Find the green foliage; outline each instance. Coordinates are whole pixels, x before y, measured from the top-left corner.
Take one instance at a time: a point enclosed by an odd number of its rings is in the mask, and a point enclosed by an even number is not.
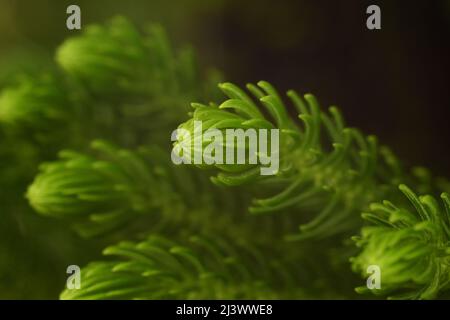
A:
[[[58,49],[56,59],[60,66],[70,74],[82,81],[87,81],[89,86],[94,90],[100,91],[113,92],[119,89],[133,91],[136,83],[146,84],[142,80],[144,79],[146,70],[141,67],[146,66],[151,68],[150,62],[146,54],[146,48],[143,37],[139,33],[133,25],[123,18],[119,17],[110,22],[107,26],[95,25],[87,27],[82,36],[71,38],[64,42]]]
[[[158,236],[151,236],[147,240],[137,243],[123,242],[105,249],[103,254],[116,256],[113,261],[92,263],[84,269],[82,281],[83,285],[81,290],[65,290],[61,295],[62,299],[184,299],[235,299],[276,298],[289,297],[298,289],[294,284],[296,279],[294,270],[290,270],[277,260],[266,261],[259,250],[249,247],[245,242],[240,244],[229,240],[198,236],[191,237],[187,244],[183,245]]]
[[[386,159],[387,150],[379,151],[374,136],[365,137],[357,129],[345,127],[341,114],[336,107],[331,107],[328,113],[322,112],[315,97],[309,93],[302,97],[292,90],[286,93],[299,114],[300,123],[290,117],[286,106],[278,92],[268,82],[260,81],[257,86],[252,84],[247,85],[250,95],[231,83],[224,83],[219,86],[228,99],[219,105],[192,104],[194,111],[191,119],[179,126],[191,133],[188,138],[194,140],[194,121],[203,121],[203,131],[213,128],[222,130],[240,128],[269,129],[280,128],[280,170],[276,176],[260,176],[260,165],[228,165],[216,164],[219,173],[211,179],[214,183],[230,186],[252,183],[261,183],[267,190],[265,198],[254,199],[249,211],[256,214],[293,209],[307,214],[312,212],[314,218],[309,222],[300,226],[300,234],[289,235],[288,239],[304,239],[310,237],[325,237],[354,229],[359,223],[357,213],[373,200],[389,193],[393,188],[393,181],[399,178],[389,160],[395,165],[395,158]],[[175,145],[176,150],[180,150],[187,143],[193,146],[193,142],[180,135]]]
[[[218,81],[216,72],[200,72],[191,49],[174,50],[161,27],[152,25],[144,33],[120,16],[106,24],[86,27],[81,34],[65,41],[56,52],[57,69],[49,66],[45,73],[36,72],[1,79],[4,87],[0,93],[0,184],[0,215],[4,223],[0,224],[0,293],[5,297],[55,298],[64,286],[65,267],[74,263],[83,265],[80,290],[65,289],[60,297],[64,299],[139,299],[186,298],[194,299],[355,298],[354,288],[364,283],[349,268],[348,260],[352,255],[352,269],[366,278],[367,264],[379,264],[382,270],[382,289],[373,293],[383,296],[426,299],[440,297],[449,288],[449,195],[443,193],[444,210],[432,196],[418,197],[402,184],[410,185],[419,192],[433,194],[438,190],[448,190],[450,183],[434,178],[425,168],[416,168],[410,173],[387,147],[377,145],[377,139],[345,125],[342,116],[335,106],[324,112],[314,96],[288,91],[286,100],[268,81],[247,85],[247,92],[228,82],[218,85],[227,98],[222,103],[194,104],[189,119],[181,124],[190,102],[219,100],[211,85]],[[201,165],[202,170],[187,166],[176,166],[170,161],[169,138],[176,125],[193,133],[196,120],[203,121],[203,129],[280,129],[280,171],[274,176],[260,176],[260,165]],[[397,190],[398,184],[415,208],[405,209]],[[191,136],[179,136],[174,148],[193,142]],[[349,244],[350,236],[360,232],[356,248]],[[34,291],[22,293],[29,280]],[[363,217],[377,226],[363,226],[362,211]],[[22,280],[16,286],[3,278]],[[99,248],[105,246],[105,258],[99,255]],[[383,199],[390,199],[380,204],[370,204]]]
[[[92,143],[92,147],[100,151],[105,159],[96,159],[79,153],[68,151],[60,152],[60,161],[41,165],[41,172],[27,191],[27,196],[33,208],[38,212],[49,216],[75,218],[79,216],[89,216],[85,223],[77,227],[82,235],[89,236],[122,225],[132,217],[132,213],[138,214],[147,210],[152,205],[149,200],[158,198],[151,194],[156,190],[147,187],[157,183],[143,161],[134,154],[125,150],[120,150],[104,142],[96,141]]]
[[[404,185],[400,185],[400,189],[412,204],[412,208],[397,206],[387,200],[382,203],[375,203],[370,206],[372,213],[363,213],[363,218],[371,222],[371,226],[362,227],[361,236],[355,238],[358,246],[362,248],[362,252],[352,260],[353,269],[365,276],[367,267],[371,265],[378,265],[382,273],[382,288],[374,290],[374,294],[389,295],[393,298],[426,299],[435,298],[441,290],[447,289],[450,282],[450,249],[449,245],[450,235],[450,195],[444,192],[441,196],[445,208],[440,207],[438,202],[432,195],[417,196],[414,192]],[[364,292],[371,291],[363,287],[357,290]]]
[[[60,89],[55,80],[48,76],[45,76],[40,79],[28,78],[22,78],[19,83],[15,86],[3,89],[0,99],[0,117],[4,122],[18,125],[21,124],[26,124],[34,126],[40,126],[49,125],[49,122],[54,121],[58,122],[70,115],[70,110],[67,110],[67,100],[66,93]]]
[[[135,99],[136,95],[155,96],[159,99],[177,98],[202,88],[195,83],[198,80],[193,53],[188,47],[174,54],[163,28],[157,25],[152,25],[149,29],[147,34],[143,35],[127,20],[122,17],[117,17],[109,22],[106,26],[98,25],[88,26],[83,33],[83,35],[69,39],[60,46],[57,52],[56,59],[59,64],[68,74],[81,81],[95,94],[108,94],[107,98],[112,98],[118,94],[122,100],[130,97]],[[165,92],[164,96],[158,93]]]
[[[220,76],[212,70],[204,77],[198,72],[197,62],[192,50],[185,48],[175,52],[172,48],[163,29],[157,25],[151,25],[146,33],[142,33],[126,19],[122,17],[115,17],[106,26],[94,25],[86,27],[82,35],[68,39],[57,50],[56,61],[77,86],[84,91],[85,98],[95,105],[94,111],[97,121],[102,121],[106,117],[112,118],[106,128],[114,133],[119,127],[122,132],[119,138],[122,144],[131,144],[152,142],[165,143],[167,137],[164,133],[182,119],[188,102],[200,97],[205,98],[213,95],[211,88]]]
[[[71,224],[79,234],[90,237],[123,228],[118,221],[130,222],[132,217],[153,216],[137,209],[136,200],[124,199],[120,208],[124,213],[113,214],[107,201],[100,202],[108,205],[96,213],[87,209],[100,208],[99,198],[87,204],[85,196],[96,194],[87,186],[80,183],[78,190],[68,187],[68,182],[72,183],[76,180],[74,176],[82,170],[80,162],[71,172],[64,166],[90,156],[93,161],[106,163],[123,171],[126,166],[117,163],[127,157],[124,149],[111,159],[106,159],[106,153],[101,151],[93,152],[86,150],[92,139],[105,139],[122,146],[136,146],[145,142],[150,144],[144,153],[149,157],[158,155],[158,159],[144,160],[152,176],[158,177],[158,181],[152,182],[153,188],[146,187],[145,194],[165,193],[167,197],[153,196],[149,213],[166,216],[164,212],[171,211],[170,220],[175,225],[182,211],[174,198],[177,191],[169,177],[161,178],[166,173],[168,161],[160,156],[152,144],[166,145],[172,127],[181,119],[186,105],[193,99],[206,98],[211,82],[199,73],[192,50],[183,50],[174,55],[163,30],[155,25],[144,35],[123,18],[116,18],[106,27],[98,25],[87,28],[86,33],[64,42],[57,54],[58,67],[41,62],[39,67],[18,69],[1,74],[0,111],[0,184],[0,214],[3,222],[0,226],[2,261],[0,265],[0,298],[20,297],[53,298],[64,282],[65,268],[76,260],[80,265],[98,256],[98,244],[113,241],[109,236],[81,242],[65,227]],[[119,73],[114,67],[105,67],[104,60],[110,66],[124,58],[120,51],[133,42],[137,46],[145,49],[143,59],[135,61],[133,72]],[[48,163],[42,166],[38,185],[33,183],[32,205],[41,206],[39,212],[54,217],[72,210],[70,217],[48,220],[33,213],[23,196],[38,170],[39,162]],[[77,151],[62,151],[61,155],[78,159],[62,159],[56,163],[50,163],[60,149]],[[148,232],[148,225],[154,226],[153,220],[135,222]],[[73,203],[83,197],[77,208],[62,207],[64,201]],[[129,227],[120,235],[131,238],[137,229]],[[73,49],[72,65],[64,59],[64,52],[69,55]],[[119,49],[119,56],[111,50],[101,51],[102,44],[106,47]],[[157,228],[168,225],[166,220],[159,218]],[[126,187],[137,188],[133,176]],[[155,210],[164,201],[171,204],[160,210]],[[63,190],[57,190],[53,183],[56,179]],[[98,77],[91,78],[90,70],[94,70]],[[98,183],[106,176],[96,175]],[[114,192],[124,196],[126,191]],[[60,205],[55,204],[56,199],[62,200]],[[113,85],[133,81],[127,85]],[[142,88],[139,93],[131,88]],[[131,75],[144,75],[140,79]],[[154,162],[164,165],[159,165],[152,168]],[[76,64],[77,58],[84,63]],[[134,40],[129,39],[134,31]],[[16,65],[27,65],[21,61]],[[89,167],[87,159],[84,166]],[[170,68],[175,70],[168,74]]]
[[[197,196],[195,188],[207,183],[203,179],[194,176],[184,168],[179,168],[175,171],[166,153],[156,146],[142,147],[134,151],[120,148],[106,141],[96,140],[91,143],[91,152],[83,153],[67,150],[59,152],[59,160],[45,163],[40,166],[40,172],[29,187],[26,195],[30,204],[36,211],[44,216],[60,219],[70,222],[75,230],[84,237],[98,236],[125,229],[145,231],[163,229],[169,231],[172,224],[191,223],[198,226],[199,222],[208,225],[208,220],[215,214],[204,208],[214,208],[218,211],[225,209],[230,210],[234,203],[228,199],[219,199],[220,191],[216,198],[209,195],[205,197]],[[195,211],[195,216],[186,215]],[[137,224],[145,227],[137,228]]]

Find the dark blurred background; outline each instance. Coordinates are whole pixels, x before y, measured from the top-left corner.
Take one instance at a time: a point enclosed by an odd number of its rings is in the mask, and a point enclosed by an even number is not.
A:
[[[390,145],[407,164],[427,166],[436,174],[450,176],[449,121],[450,95],[449,80],[450,34],[450,0],[419,1],[321,1],[317,0],[277,1],[208,0],[202,1],[135,0],[121,1],[116,0],[74,1],[51,0],[28,1],[0,0],[0,68],[8,68],[11,57],[33,53],[51,57],[55,48],[67,37],[81,31],[68,31],[65,26],[66,8],[70,3],[80,5],[82,12],[82,24],[101,22],[114,15],[121,14],[142,26],[149,22],[159,22],[165,26],[175,45],[190,43],[196,48],[202,65],[216,67],[222,70],[227,80],[242,84],[250,81],[267,80],[283,90],[292,88],[302,92],[311,92],[317,95],[323,105],[336,104],[342,109],[349,125],[361,128],[364,132],[376,134],[384,144]],[[382,11],[382,30],[366,30],[366,9],[369,4],[379,4]]]

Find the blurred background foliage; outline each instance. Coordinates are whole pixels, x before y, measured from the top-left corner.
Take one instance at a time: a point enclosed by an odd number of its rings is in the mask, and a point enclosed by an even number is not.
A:
[[[193,46],[204,65],[216,67],[224,72],[227,80],[239,84],[267,79],[282,89],[294,88],[306,92],[319,93],[324,105],[336,104],[342,108],[350,124],[364,129],[369,133],[375,133],[404,159],[411,163],[428,167],[434,172],[449,173],[450,152],[447,143],[450,129],[447,124],[450,95],[448,88],[448,73],[450,65],[450,1],[441,0],[410,3],[403,1],[368,1],[358,0],[344,1],[304,0],[289,1],[187,0],[168,1],[154,0],[111,1],[107,0],[85,1],[70,1],[42,0],[38,1],[0,0],[0,67],[3,75],[12,66],[11,59],[19,59],[30,68],[36,68],[38,52],[44,60],[51,59],[53,50],[67,37],[79,32],[65,29],[66,9],[69,4],[76,3],[82,8],[82,24],[97,23],[118,14],[124,15],[140,26],[152,21],[162,24],[175,44],[189,44]],[[365,28],[365,9],[371,3],[380,4],[382,9],[382,31],[372,32]],[[25,62],[19,58],[31,54],[34,58]]]
[[[152,21],[164,26],[176,47],[187,44],[195,48],[202,66],[214,66],[223,72],[225,80],[240,84],[266,79],[276,84],[281,90],[294,89],[319,95],[323,105],[335,104],[340,106],[349,124],[377,135],[383,143],[389,145],[406,164],[423,165],[439,175],[450,176],[449,120],[450,96],[448,77],[450,69],[450,0],[416,2],[398,1],[334,1],[312,0],[278,1],[205,0],[149,1],[139,0],[51,1],[0,0],[0,85],[5,85],[18,69],[34,72],[46,69],[53,64],[54,52],[64,39],[80,32],[67,30],[65,26],[67,5],[78,4],[82,11],[82,25],[102,22],[119,13],[142,27]],[[8,190],[3,179],[17,178],[13,169],[2,170],[1,199],[15,214],[3,214],[0,223],[2,238],[0,245],[0,298],[49,298],[57,295],[65,278],[65,266],[73,260],[82,265],[96,256],[105,243],[81,240],[54,221],[37,216],[26,207],[15,208],[16,204],[21,202],[27,186],[37,170],[36,163],[19,163],[30,168],[30,176],[22,177],[23,186],[22,190]],[[366,6],[374,2],[382,7],[382,31],[370,31],[365,28]],[[13,141],[10,149],[0,151],[0,166],[6,168],[14,153],[23,154],[24,150],[15,150]],[[0,139],[9,144],[7,134],[0,130]],[[46,233],[35,233],[39,230],[53,230]],[[54,158],[52,151],[47,157]],[[87,248],[80,252],[77,247]],[[24,142],[20,148],[27,148]]]

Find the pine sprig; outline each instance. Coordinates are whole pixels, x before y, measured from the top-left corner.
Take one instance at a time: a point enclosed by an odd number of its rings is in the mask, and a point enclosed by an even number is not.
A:
[[[321,110],[315,96],[308,94],[302,97],[292,90],[286,93],[299,114],[300,123],[288,115],[288,108],[277,91],[268,82],[260,81],[257,86],[252,84],[246,85],[250,95],[231,83],[218,85],[228,99],[219,105],[214,104],[206,105],[196,103],[192,104],[194,109],[189,120],[178,127],[191,133],[187,139],[194,139],[194,121],[203,121],[203,131],[213,128],[221,130],[241,128],[268,129],[276,128],[280,130],[280,170],[276,176],[260,176],[260,165],[219,164],[215,166],[219,173],[211,179],[214,183],[230,186],[253,183],[259,183],[269,187],[266,198],[254,199],[249,209],[251,213],[259,214],[296,208],[315,218],[300,227],[301,234],[288,235],[288,239],[303,239],[309,237],[325,237],[351,230],[359,225],[358,211],[366,207],[368,203],[389,192],[393,187],[393,183],[400,179],[395,173],[396,158],[389,154],[390,158],[386,158],[385,153],[380,152],[374,136],[365,137],[356,129],[346,127],[340,113],[336,107],[331,107],[328,113]],[[188,141],[181,134],[174,146],[176,153],[187,144],[194,145],[193,141]],[[381,166],[385,171],[377,169]],[[276,186],[278,190],[269,186]]]
[[[113,261],[92,263],[82,270],[81,289],[77,290],[66,289],[61,295],[61,299],[221,299],[258,299],[287,298],[301,294],[301,290],[296,286],[295,273],[273,257],[268,261],[264,260],[264,255],[256,248],[228,239],[221,239],[216,237],[192,236],[187,243],[174,242],[162,237],[154,235],[139,243],[123,242],[105,249],[103,254],[115,256]]]
[[[2,122],[19,125],[34,125],[38,126],[48,125],[50,121],[57,121],[71,113],[62,106],[67,106],[67,95],[60,87],[56,85],[56,81],[51,76],[47,75],[38,79],[27,77],[20,78],[15,86],[11,86],[2,90],[0,98],[0,118]]]
[[[22,238],[25,226],[45,226],[35,234],[45,234],[51,223],[24,223],[25,203],[16,203],[38,162],[45,161],[25,195],[37,213],[67,222],[82,236],[111,240],[107,235],[128,240],[107,248],[103,253],[112,259],[92,263],[82,270],[82,290],[64,290],[61,299],[146,299],[175,298],[206,299],[309,298],[352,297],[354,282],[347,264],[351,248],[341,245],[342,235],[355,234],[362,225],[360,214],[374,225],[364,227],[356,242],[362,251],[352,259],[353,270],[364,276],[368,264],[380,265],[382,273],[382,289],[373,292],[382,296],[429,299],[441,296],[449,287],[450,200],[447,193],[442,194],[443,209],[432,196],[419,197],[403,184],[411,185],[421,194],[449,189],[450,183],[436,179],[425,169],[419,167],[408,173],[389,149],[378,145],[375,136],[365,136],[356,129],[347,127],[338,109],[334,106],[325,112],[312,94],[301,96],[291,89],[284,98],[267,81],[247,85],[247,92],[228,82],[218,85],[227,98],[219,104],[192,103],[191,118],[179,127],[193,133],[195,121],[203,121],[203,129],[280,129],[280,169],[276,176],[260,176],[261,165],[224,164],[199,166],[213,172],[214,187],[199,173],[188,167],[175,167],[166,148],[170,133],[181,120],[189,101],[208,101],[215,96],[210,85],[216,78],[200,73],[191,49],[174,50],[161,27],[153,25],[143,33],[124,18],[118,17],[106,24],[86,27],[81,35],[66,40],[57,50],[56,61],[61,70],[40,76],[20,77],[0,93],[1,160],[10,166],[1,166],[1,210],[7,212],[7,225],[1,227],[2,244],[0,269],[8,269],[28,255],[21,250],[29,244],[4,245]],[[56,238],[42,240],[35,257],[56,247],[55,243],[72,243],[71,234],[58,230]],[[242,199],[248,204],[248,190],[252,193],[251,216],[242,210]],[[396,189],[398,184],[413,206],[406,209]],[[179,135],[175,150],[192,137]],[[284,242],[283,237],[290,240],[323,239],[319,242]],[[9,254],[20,250],[17,260],[6,261]],[[80,254],[90,251],[91,238]],[[59,160],[50,161],[60,149]],[[390,199],[381,203],[369,205],[381,199]],[[237,188],[232,193],[228,186]]]
[[[27,196],[32,206],[37,212],[50,216],[76,218],[83,216],[89,217],[78,228],[82,234],[88,236],[122,225],[134,214],[147,210],[150,206],[146,196],[151,190],[147,186],[154,183],[154,179],[149,171],[140,159],[130,152],[118,149],[101,141],[95,141],[91,146],[100,152],[104,159],[91,157],[71,151],[60,151],[60,160],[55,162],[41,165],[41,174],[37,176],[35,180],[28,189]]]
[[[96,140],[91,143],[91,152],[81,153],[65,149],[59,153],[59,160],[42,164],[38,175],[28,189],[27,196],[31,206],[42,215],[71,221],[78,232],[85,237],[89,237],[106,233],[125,226],[134,219],[145,216],[149,216],[144,225],[148,230],[164,225],[187,220],[186,211],[193,207],[187,199],[192,199],[191,193],[186,188],[193,178],[184,169],[176,173],[183,181],[178,181],[163,151],[157,147],[143,147],[135,151],[120,148],[106,141]],[[197,219],[207,218],[199,210]],[[197,206],[206,205],[211,204],[205,201]]]
[[[392,298],[407,299],[429,299],[436,298],[439,292],[449,289],[450,279],[450,194],[442,193],[441,197],[443,204],[443,208],[432,195],[418,196],[405,185],[400,185],[400,189],[410,203],[410,207],[398,206],[389,201],[370,205],[371,212],[361,215],[372,224],[362,228],[361,237],[355,237],[357,245],[362,248],[359,255],[351,259],[353,270],[367,277],[366,270],[371,264],[379,266],[381,274],[381,289],[372,289],[373,293],[379,295],[387,295]],[[358,291],[363,292],[372,291],[362,286]]]
[[[195,174],[188,168],[176,168],[170,162],[168,154],[156,146],[141,147],[135,150],[124,149],[103,140],[96,140],[91,143],[91,151],[82,153],[69,150],[59,151],[59,160],[43,163],[40,167],[40,172],[28,188],[26,196],[31,206],[42,215],[66,221],[83,237],[101,236],[118,231],[124,235],[130,235],[134,238],[142,232],[162,232],[174,235],[187,232],[189,226],[192,230],[213,232],[226,229],[240,237],[247,237],[246,232],[256,233],[262,230],[277,232],[270,221],[262,221],[258,227],[241,223],[246,220],[237,214],[231,214],[238,209],[240,201],[217,189],[213,194],[207,180]]]
[[[112,93],[116,90],[135,92],[133,88],[145,78],[145,70],[140,67],[147,65],[148,69],[151,66],[147,56],[144,40],[134,26],[128,20],[118,17],[110,22],[107,26],[95,25],[91,25],[85,28],[83,35],[66,40],[57,50],[56,59],[59,65],[67,72],[75,78],[85,82],[94,92],[98,92]]]
[[[77,106],[71,96],[68,89],[57,75],[50,73],[37,76],[20,75],[0,92],[0,123],[4,125],[4,130],[15,136],[16,139],[24,139],[37,145],[52,150],[63,144],[70,146],[77,143],[84,137],[80,126],[82,110],[77,110]]]
[[[111,119],[115,131],[120,124],[121,143],[134,145],[149,141],[161,143],[166,141],[166,131],[180,121],[188,103],[199,98],[210,98],[213,94],[213,83],[220,77],[217,72],[211,71],[204,76],[200,73],[193,51],[189,48],[173,49],[163,28],[158,25],[152,25],[147,28],[147,32],[142,32],[125,18],[119,16],[114,18],[106,25],[93,25],[86,27],[84,32],[79,36],[67,39],[57,50],[56,59],[58,63],[77,88],[85,91],[84,95],[90,100],[88,105],[94,105],[98,109],[103,109]],[[96,120],[102,121],[100,113]]]

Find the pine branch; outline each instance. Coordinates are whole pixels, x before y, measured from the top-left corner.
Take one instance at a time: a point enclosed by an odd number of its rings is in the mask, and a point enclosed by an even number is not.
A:
[[[123,242],[105,249],[103,254],[115,256],[112,261],[92,263],[82,270],[81,289],[77,290],[66,289],[61,295],[61,299],[254,299],[265,299],[299,297],[304,296],[303,290],[298,287],[298,269],[283,263],[283,259],[274,252],[264,252],[236,239],[232,240],[215,237],[191,236],[188,242],[174,242],[158,236],[151,236],[146,240],[138,243]]]
[[[95,108],[110,109],[113,128],[109,128],[114,132],[120,131],[121,145],[131,140],[133,145],[151,142],[165,143],[169,128],[179,122],[189,102],[196,99],[212,97],[214,85],[220,76],[214,70],[203,76],[199,71],[194,54],[191,49],[185,48],[177,51],[173,50],[163,28],[157,25],[151,25],[146,33],[142,33],[127,20],[122,17],[116,17],[106,25],[93,25],[86,28],[82,35],[68,39],[58,48],[56,56],[57,62],[78,88],[84,90],[86,97]],[[132,135],[126,140],[122,137]],[[102,120],[100,115],[97,120]]]
[[[380,267],[381,275],[381,289],[370,290],[365,287],[356,288],[361,293],[372,291],[376,295],[388,295],[392,298],[403,299],[429,299],[436,298],[440,292],[449,289],[450,277],[450,197],[448,193],[442,193],[441,197],[445,208],[440,207],[438,201],[431,195],[418,196],[404,184],[398,187],[410,202],[410,207],[398,206],[389,201],[370,205],[371,212],[361,215],[372,224],[362,228],[361,237],[355,237],[356,243],[361,249],[359,255],[351,259],[353,270],[367,277],[366,270],[370,265],[376,265]]]
[[[365,137],[357,130],[345,126],[341,115],[336,107],[331,107],[328,113],[321,111],[318,103],[314,96],[309,94],[302,97],[292,90],[287,94],[299,114],[300,123],[289,116],[288,109],[277,92],[269,83],[262,81],[256,86],[251,84],[247,85],[250,95],[231,83],[218,85],[229,99],[218,105],[192,104],[194,111],[189,120],[178,127],[187,130],[191,133],[187,139],[194,139],[194,121],[203,121],[203,132],[211,128],[223,130],[239,128],[270,129],[275,128],[280,129],[280,170],[276,176],[260,176],[260,165],[212,165],[220,172],[211,179],[216,184],[231,186],[253,183],[257,183],[268,188],[265,198],[255,199],[249,209],[255,215],[294,208],[308,214],[313,213],[314,217],[311,221],[300,226],[300,234],[289,235],[288,239],[302,239],[310,237],[326,237],[352,230],[360,224],[357,213],[372,201],[390,193],[394,186],[402,180],[402,173],[397,160],[385,147],[379,148],[374,136]],[[194,145],[193,141],[185,141],[186,137],[179,136],[174,150],[181,150],[186,143]]]
[[[79,153],[68,150],[59,152],[60,160],[41,165],[41,172],[35,179],[28,189],[27,196],[32,207],[41,214],[74,222],[76,230],[82,235],[87,237],[105,233],[119,227],[123,228],[130,220],[139,216],[150,214],[154,216],[167,214],[176,221],[185,208],[185,201],[178,193],[177,185],[162,151],[155,148],[143,148],[135,152],[119,148],[107,142],[96,140],[91,145],[93,150],[92,155]],[[157,221],[156,216],[147,223]],[[186,184],[188,177],[185,173]]]
[[[260,242],[270,243],[284,231],[290,220],[271,217],[259,219],[256,225],[251,217],[243,216],[241,209],[244,196],[237,197],[217,187],[211,188],[208,181],[191,170],[187,167],[179,168],[170,163],[169,154],[157,147],[142,147],[134,151],[120,148],[104,141],[97,140],[91,143],[91,151],[84,153],[64,150],[59,153],[60,160],[45,163],[40,166],[40,172],[28,188],[27,197],[31,206],[42,215],[68,221],[82,237],[100,236],[119,231],[125,235],[138,235],[142,232],[156,232],[173,235],[182,233],[199,232],[219,233]]]
[[[79,148],[93,139],[100,138],[111,140],[122,145],[134,147],[150,142],[165,145],[173,126],[180,121],[188,103],[193,100],[211,97],[214,93],[212,82],[218,79],[217,73],[211,72],[204,76],[200,73],[193,51],[187,48],[174,52],[163,29],[156,25],[151,26],[148,33],[142,34],[127,20],[121,17],[115,17],[107,26],[93,25],[87,27],[82,35],[68,39],[57,50],[56,59],[61,69],[57,71],[49,70],[43,75],[20,75],[0,93],[0,122],[21,132],[28,138],[33,137],[42,149],[51,148],[52,153],[61,148]]]
[[[377,225],[363,228],[357,243],[363,250],[352,261],[354,271],[365,274],[367,264],[379,264],[382,269],[382,290],[373,293],[404,298],[434,298],[448,289],[449,273],[450,200],[447,193],[443,193],[444,210],[432,196],[418,197],[404,185],[400,187],[415,209],[392,205],[401,202],[396,189],[399,184],[408,184],[421,193],[434,193],[436,189],[449,190],[450,182],[435,179],[426,169],[418,168],[408,173],[389,149],[378,145],[374,136],[365,136],[355,129],[347,127],[336,106],[323,112],[314,96],[308,94],[302,97],[292,90],[287,93],[290,106],[268,82],[247,85],[249,94],[229,82],[218,85],[228,98],[223,103],[206,105],[194,103],[191,118],[179,127],[193,133],[195,121],[203,121],[203,129],[280,129],[280,170],[276,176],[260,176],[261,165],[200,165],[204,169],[210,169],[217,174],[210,179],[220,187],[211,188],[200,175],[185,167],[176,167],[170,162],[168,153],[154,146],[165,146],[174,125],[180,122],[188,102],[213,98],[211,87],[214,76],[199,74],[191,49],[173,50],[161,27],[153,26],[144,34],[120,16],[108,24],[86,27],[83,34],[65,41],[57,51],[56,60],[63,73],[55,72],[40,76],[20,78],[0,93],[0,155],[10,163],[21,162],[18,166],[0,168],[2,210],[8,211],[8,221],[15,221],[17,213],[25,209],[23,203],[16,204],[18,192],[34,173],[35,163],[53,158],[54,151],[64,148],[56,161],[44,163],[27,193],[28,202],[41,215],[57,218],[72,225],[83,237],[104,236],[116,231],[115,237],[140,241],[143,234],[151,236],[137,243],[125,241],[105,249],[104,254],[115,256],[112,260],[92,263],[82,271],[82,290],[64,290],[62,299],[86,299],[225,298],[229,299],[339,297],[348,296],[346,287],[338,279],[353,287],[352,277],[341,271],[350,249],[343,245],[336,246],[345,235],[355,232],[362,224],[359,213],[364,210],[363,217]],[[254,193],[249,215],[243,214],[240,203],[250,189]],[[290,240],[314,238],[328,240],[312,243],[291,243],[280,240],[284,237]],[[7,223],[1,230],[2,237],[18,239]],[[107,139],[123,147],[95,139],[89,151],[84,148],[94,138]],[[191,137],[178,136],[177,149]],[[390,199],[381,204],[369,205],[381,199]],[[298,119],[290,115],[293,109],[299,114]],[[214,234],[214,237],[192,236],[200,234]],[[228,186],[236,187],[235,192],[229,192]],[[300,225],[300,233],[292,228]],[[9,247],[2,253],[15,251]]]

